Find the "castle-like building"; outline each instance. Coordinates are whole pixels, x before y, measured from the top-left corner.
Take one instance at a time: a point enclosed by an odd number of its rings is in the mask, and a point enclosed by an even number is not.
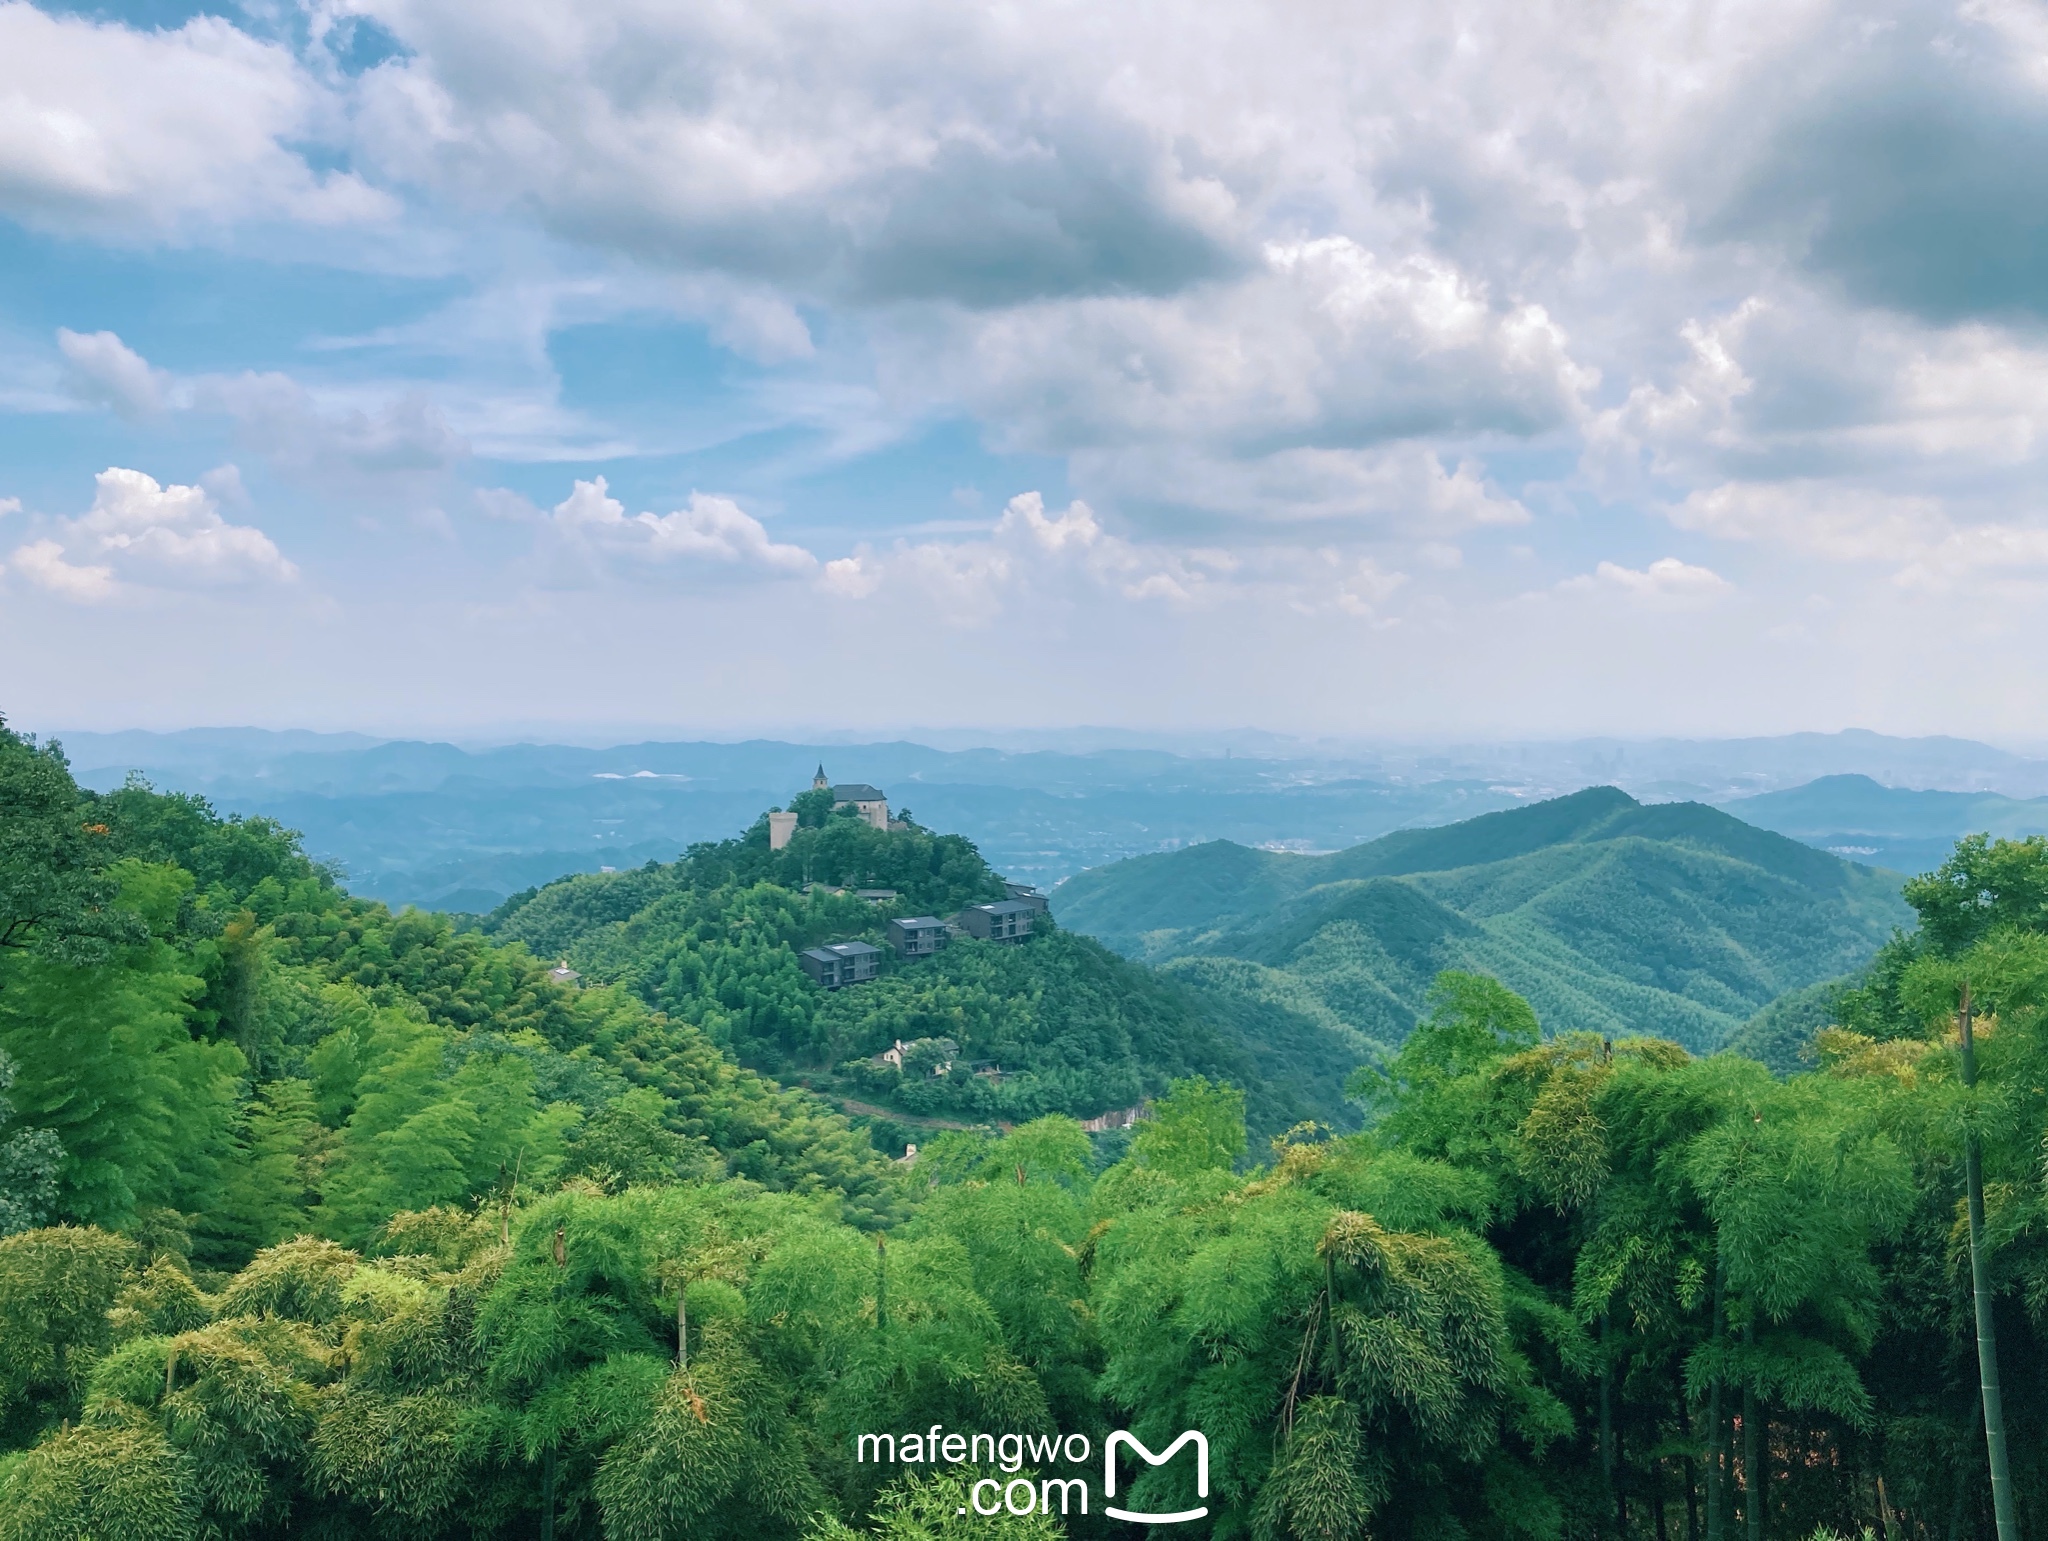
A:
[[[865,821],[875,828],[886,831],[891,822],[885,793],[869,784],[830,784],[821,763],[814,776],[813,791],[831,790],[834,810],[851,805]]]
[[[820,762],[813,780],[812,791],[830,791],[834,809],[852,807],[861,819],[872,827],[886,832],[892,827],[886,793],[866,783],[832,784]],[[781,850],[788,845],[798,826],[798,815],[793,811],[775,811],[768,814],[770,850]]]

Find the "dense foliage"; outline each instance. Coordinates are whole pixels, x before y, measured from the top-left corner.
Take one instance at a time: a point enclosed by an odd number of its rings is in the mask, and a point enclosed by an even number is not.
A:
[[[617,959],[617,983],[559,986],[520,941],[517,907],[488,936],[350,899],[274,828],[134,787],[99,799],[67,788],[59,755],[0,737],[0,817],[51,870],[0,876],[15,926],[0,959],[0,1046],[14,1067],[1,1134],[0,1541],[524,1536],[929,1541],[1109,1534],[1101,1514],[969,1514],[976,1468],[860,1462],[854,1436],[876,1431],[1135,1432],[1156,1450],[1190,1427],[1210,1441],[1209,1534],[1258,1540],[1513,1541],[1803,1539],[1820,1526],[1959,1541],[1990,1533],[1958,1168],[1966,1130],[1983,1148],[1999,1346],[2023,1531],[2048,1525],[2048,844],[1971,844],[1908,893],[1925,924],[1894,941],[1815,1043],[1816,1068],[1781,1080],[1755,1060],[1575,1029],[1483,974],[1444,973],[1402,1046],[1351,1077],[1361,1133],[1299,1127],[1253,1146],[1245,1092],[1200,1072],[1173,1081],[1114,1162],[1066,1115],[938,1135],[912,1164],[887,1162],[823,1103],[746,1070],[691,1016],[723,998],[688,977],[689,944],[642,973],[661,904],[723,946],[864,914],[839,895],[801,895],[722,848],[548,901],[618,909],[553,934],[577,959]],[[1025,1021],[1012,997],[1096,956],[1059,932],[1008,950],[964,946],[926,979],[812,1003],[804,1039],[714,1022],[724,1042],[852,1044],[861,1014],[986,993],[991,1021]],[[1109,959],[1086,998],[1143,1032],[1142,973]],[[1960,1086],[1949,1016],[1966,979],[1980,1004],[1981,1084]],[[1138,1473],[1122,1502],[1168,1511],[1195,1504],[1185,1460]]]
[[[231,1267],[304,1229],[356,1245],[393,1213],[498,1192],[520,1199],[578,1171],[612,1187],[640,1177],[738,1173],[770,1189],[833,1195],[849,1215],[871,1221],[887,1212],[886,1164],[862,1131],[820,1102],[735,1065],[694,1023],[650,1009],[628,990],[567,988],[524,950],[455,931],[445,918],[356,900],[301,855],[291,835],[263,819],[220,819],[197,797],[159,795],[139,785],[99,796],[72,787],[58,751],[0,732],[0,856],[12,941],[0,951],[0,1112],[0,1204],[15,1230],[48,1216],[142,1234],[184,1235],[201,1267]]]

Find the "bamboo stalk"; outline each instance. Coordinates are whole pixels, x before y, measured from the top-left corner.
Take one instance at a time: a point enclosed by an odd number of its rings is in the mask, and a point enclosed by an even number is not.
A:
[[[1602,1312],[1600,1320],[1601,1373],[1599,1391],[1599,1442],[1602,1479],[1607,1511],[1612,1514],[1616,1504],[1613,1418],[1612,1413],[1612,1367],[1609,1355],[1610,1313]]]
[[[1723,1378],[1718,1367],[1718,1352],[1715,1373],[1711,1383],[1704,1455],[1706,1470],[1706,1529],[1708,1541],[1726,1541],[1725,1522],[1724,1458],[1726,1443],[1723,1401]],[[1717,1351],[1723,1335],[1723,1294],[1721,1272],[1718,1262],[1712,1302],[1713,1318],[1711,1332]]]
[[[1997,1541],[2019,1541],[2007,1454],[1993,1310],[1993,1300],[1984,1236],[1985,1226],[1980,1148],[1973,1115],[1965,1133],[1965,1171],[1970,1253],[1982,1403]],[[1973,1009],[1968,983],[1963,984],[1959,1020],[1962,1082],[1965,1088],[1974,1090],[1977,1081],[1973,1029]]]
[[[1764,1491],[1766,1486],[1759,1460],[1760,1442],[1755,1398],[1750,1384],[1745,1380],[1742,1393],[1744,1505],[1747,1541],[1762,1541]],[[1744,1346],[1754,1346],[1753,1322],[1744,1324]]]

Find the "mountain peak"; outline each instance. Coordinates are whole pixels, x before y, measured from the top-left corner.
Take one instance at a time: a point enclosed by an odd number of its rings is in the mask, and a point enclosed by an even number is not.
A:
[[[1493,975],[1529,999],[1548,1026],[1624,1034],[1650,1031],[1705,1053],[1765,1002],[1790,989],[1841,974],[1866,959],[1895,925],[1911,923],[1894,881],[1700,803],[1643,804],[1613,786],[1595,788],[1441,827],[1402,831],[1324,858],[1245,853],[1229,875],[1189,851],[1094,869],[1064,884],[1056,900],[1061,922],[1149,960],[1234,958],[1285,977],[1245,974],[1242,988],[1299,992],[1369,1038],[1398,1042],[1425,1006],[1430,983],[1441,969],[1460,968]]]

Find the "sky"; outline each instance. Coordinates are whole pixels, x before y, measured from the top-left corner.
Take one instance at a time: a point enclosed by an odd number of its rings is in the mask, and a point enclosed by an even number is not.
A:
[[[458,737],[495,731],[690,735],[1079,724],[1370,736],[1762,733],[1852,727],[2048,740],[2048,12],[2036,4],[1625,3],[953,4],[932,0],[331,0],[73,7],[0,1],[0,711],[26,729],[288,725]]]

